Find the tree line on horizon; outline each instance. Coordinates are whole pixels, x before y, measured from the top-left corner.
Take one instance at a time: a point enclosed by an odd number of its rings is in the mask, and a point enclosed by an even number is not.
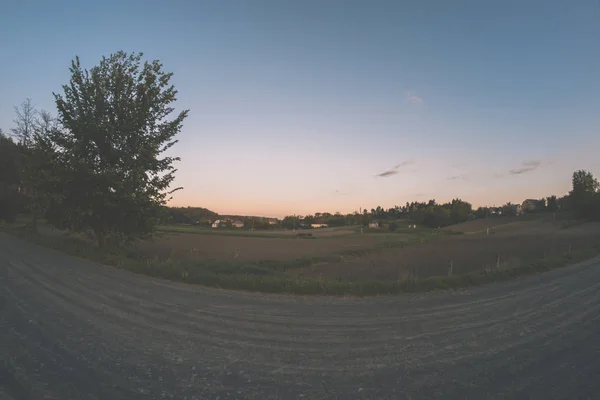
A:
[[[356,211],[354,213],[342,214],[338,212],[333,214],[326,212],[303,216],[287,216],[283,218],[282,223],[284,227],[288,227],[292,225],[298,225],[298,220],[300,220],[305,224],[326,224],[331,227],[350,225],[362,225],[367,226],[370,222],[388,220],[409,220],[414,223],[432,227],[445,226],[465,221],[468,219],[472,211],[472,207],[470,203],[457,198],[447,203],[439,204],[433,199],[426,202],[408,202],[403,206],[397,206],[387,209],[387,210],[380,206],[371,209],[370,212],[366,207],[362,212]]]
[[[473,219],[509,216],[517,216],[521,205],[509,202],[501,206],[473,208],[470,203],[457,198],[449,202],[440,204],[434,199],[424,202],[408,202],[403,206],[397,206],[385,209],[381,206],[345,214],[339,213],[319,212],[307,215],[289,215],[278,221],[276,225],[269,223],[267,218],[250,216],[221,215],[205,208],[195,207],[168,207],[169,221],[173,223],[194,224],[208,226],[217,219],[229,218],[243,221],[246,228],[263,229],[285,228],[289,229],[306,227],[316,224],[325,224],[332,227],[359,225],[367,226],[372,221],[393,223],[401,220],[432,228],[443,227]],[[533,203],[533,208],[523,212],[532,213],[548,213],[575,211],[579,217],[591,220],[600,220],[600,194],[598,194],[598,181],[589,171],[579,170],[572,174],[572,190],[566,195],[559,197],[553,195],[538,199],[530,199]]]
[[[432,228],[443,227],[466,221],[470,219],[509,216],[516,216],[519,212],[519,205],[510,202],[498,207],[479,207],[475,210],[470,203],[457,198],[447,203],[438,204],[434,198],[426,202],[408,202],[403,206],[397,206],[386,209],[380,206],[373,208],[369,211],[365,208],[361,213],[357,211],[345,215],[340,213],[317,213],[305,216],[286,216],[283,220],[284,227],[297,226],[299,219],[308,224],[326,224],[330,226],[359,225],[367,226],[369,222],[375,221],[380,222],[387,221],[392,223],[401,220]],[[584,170],[576,170],[572,176],[572,190],[566,195],[559,197],[553,195],[539,199],[529,199],[533,201],[532,209],[522,211],[527,213],[562,212],[574,212],[576,217],[597,221],[600,220],[600,197],[598,181],[591,172]]]

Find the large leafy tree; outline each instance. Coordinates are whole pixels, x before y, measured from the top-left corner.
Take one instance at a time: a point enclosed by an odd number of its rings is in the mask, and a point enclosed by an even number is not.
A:
[[[170,82],[172,74],[165,72],[160,61],[142,62],[142,53],[130,54],[121,51],[102,58],[100,63],[89,70],[82,68],[78,56],[72,62],[70,83],[63,86],[64,94],[54,94],[58,111],[59,127],[49,137],[57,153],[55,174],[60,177],[55,198],[58,204],[53,205],[50,220],[72,230],[92,232],[99,246],[103,247],[107,239],[131,240],[151,235],[170,194],[177,189],[169,190],[176,170],[172,164],[180,159],[162,154],[177,142],[174,138],[181,129],[188,110],[181,111],[173,119],[168,118],[174,111],[171,105],[176,99],[177,92]]]

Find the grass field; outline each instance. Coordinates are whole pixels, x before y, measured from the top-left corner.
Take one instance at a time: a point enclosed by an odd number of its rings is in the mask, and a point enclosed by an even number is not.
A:
[[[447,233],[430,231],[421,232],[356,233],[355,229],[343,228],[325,228],[293,232],[291,230],[270,232],[253,231],[212,231],[201,228],[183,227],[188,229],[177,232],[170,228],[162,229],[161,237],[152,242],[141,243],[134,249],[146,257],[162,259],[203,260],[213,259],[217,260],[251,262],[264,260],[275,261],[282,261],[306,258],[332,257],[338,255],[363,252],[380,247],[393,247],[417,238],[438,235],[447,235]],[[309,233],[316,239],[310,240],[295,237],[297,233]]]
[[[596,246],[600,243],[600,224],[581,224],[568,229],[563,229],[560,223],[543,219],[527,221],[511,221],[495,227],[495,234],[486,235],[486,229],[473,231],[470,226],[456,227],[465,230],[463,235],[445,237],[444,240],[428,241],[411,245],[374,252],[359,258],[336,263],[325,263],[296,272],[296,276],[307,278],[316,276],[350,281],[368,279],[387,280],[404,279],[410,276],[421,278],[425,277],[448,276],[452,265],[452,274],[468,274],[501,269],[511,269],[544,258],[555,257]]]
[[[17,224],[3,228],[21,236],[26,236],[40,244],[118,267],[155,276],[220,287],[279,292],[347,294],[372,294],[459,286],[540,270],[597,254],[600,242],[600,224],[568,225],[549,216],[529,216],[470,221],[442,229],[415,229],[401,228],[395,231],[365,229],[360,233],[360,227],[328,228],[300,231],[314,235],[312,240],[297,238],[296,233],[289,230],[271,231],[217,230],[187,226],[163,226],[156,239],[123,248],[114,247],[100,252],[88,241],[78,236],[68,235],[41,225],[39,234],[33,236]],[[489,226],[494,234],[485,235]]]

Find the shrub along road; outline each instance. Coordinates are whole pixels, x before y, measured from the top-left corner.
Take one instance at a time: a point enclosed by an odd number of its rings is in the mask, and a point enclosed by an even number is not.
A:
[[[497,283],[465,290],[362,299],[265,295],[225,291],[163,281],[102,266],[30,244],[0,232],[0,399],[365,399],[533,399],[596,398],[600,390],[600,262],[595,260],[506,283]]]

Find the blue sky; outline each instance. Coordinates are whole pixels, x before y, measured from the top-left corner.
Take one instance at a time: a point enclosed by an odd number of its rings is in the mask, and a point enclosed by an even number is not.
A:
[[[6,131],[13,125],[13,106],[29,97],[38,108],[55,111],[52,94],[68,81],[69,61],[77,54],[86,68],[95,65],[102,56],[120,50],[144,53],[148,59],[161,59],[166,70],[174,72],[173,82],[180,92],[177,107],[191,109],[173,153],[181,156],[176,183],[186,188],[176,194],[172,204],[203,206],[219,212],[281,216],[294,213],[343,212],[433,198],[442,202],[458,196],[477,205],[519,202],[526,198],[565,193],[569,189],[571,172],[582,167],[600,175],[600,158],[597,151],[600,140],[600,3],[596,1],[350,1],[346,0],[122,1],[13,1],[3,7],[0,17],[0,127]]]

